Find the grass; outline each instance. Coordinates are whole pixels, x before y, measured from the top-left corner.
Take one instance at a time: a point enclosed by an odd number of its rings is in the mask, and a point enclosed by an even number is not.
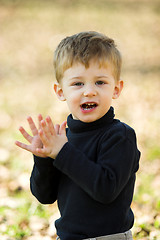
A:
[[[57,217],[56,204],[44,206],[38,203],[31,194],[29,188],[29,179],[33,164],[32,155],[16,148],[14,144],[14,140],[23,140],[17,128],[21,125],[28,129],[28,125],[25,119],[29,114],[35,118],[40,111],[44,116],[49,115],[57,122],[62,122],[66,117],[68,113],[65,103],[60,103],[52,92],[54,78],[52,61],[54,48],[62,38],[73,33],[85,30],[96,30],[114,38],[123,55],[123,66],[122,77],[125,83],[125,88],[119,100],[113,103],[116,113],[116,117],[132,126],[136,131],[138,139],[138,145],[142,153],[140,167],[137,177],[133,206],[135,217],[135,224],[133,231],[135,239],[160,239],[160,177],[160,150],[160,144],[159,125],[160,121],[159,104],[160,100],[159,89],[160,70],[159,63],[160,55],[159,51],[160,21],[160,5],[159,1],[140,0],[142,1],[130,0],[111,1],[107,0],[92,1],[86,0],[79,1],[72,0],[36,1],[0,0],[0,23],[1,27],[0,46],[0,85],[1,89],[0,94],[0,209],[0,236],[2,240],[30,240],[44,239],[48,236],[47,240],[55,239],[54,221]]]

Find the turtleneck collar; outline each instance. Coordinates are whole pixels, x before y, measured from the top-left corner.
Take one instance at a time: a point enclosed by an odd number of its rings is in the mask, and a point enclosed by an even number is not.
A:
[[[114,116],[114,111],[113,107],[110,107],[109,111],[101,118],[93,122],[88,123],[73,119],[72,114],[69,115],[67,119],[68,128],[69,128],[71,132],[76,133],[78,133],[88,131],[94,130],[98,128],[102,127],[107,124],[111,123],[113,121],[115,114]]]

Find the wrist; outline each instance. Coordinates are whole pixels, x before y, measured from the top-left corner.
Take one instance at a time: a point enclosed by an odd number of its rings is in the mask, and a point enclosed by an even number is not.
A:
[[[57,150],[56,152],[51,153],[51,155],[49,157],[53,158],[51,159],[56,159],[56,158],[63,148],[68,142],[68,139],[67,141],[62,144],[64,145],[60,145],[62,146],[58,149]]]

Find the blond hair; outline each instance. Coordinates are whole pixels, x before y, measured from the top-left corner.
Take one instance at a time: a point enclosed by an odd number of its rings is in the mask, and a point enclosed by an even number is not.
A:
[[[90,60],[98,61],[100,67],[107,67],[108,65],[112,67],[112,73],[116,81],[120,80],[121,66],[122,62],[121,55],[119,51],[116,47],[114,40],[100,33],[92,31],[87,32],[81,32],[77,34],[64,38],[59,44],[56,49],[54,55],[54,65],[56,78],[58,82],[62,79],[65,71],[66,70],[71,67],[74,63],[78,62],[84,64],[88,69]]]

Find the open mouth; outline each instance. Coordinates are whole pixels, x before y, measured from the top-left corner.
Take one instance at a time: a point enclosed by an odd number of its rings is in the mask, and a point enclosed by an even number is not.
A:
[[[84,110],[90,110],[94,109],[98,106],[97,103],[85,103],[81,105],[81,108]]]

